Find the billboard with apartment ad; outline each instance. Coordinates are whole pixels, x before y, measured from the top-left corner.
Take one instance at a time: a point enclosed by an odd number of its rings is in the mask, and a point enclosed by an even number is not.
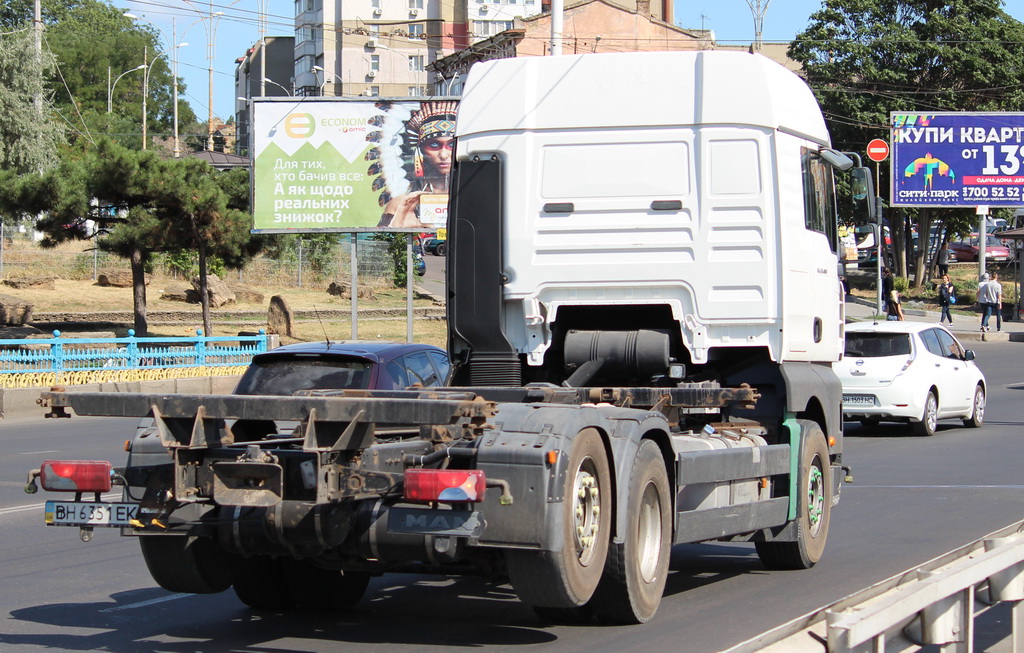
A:
[[[385,230],[409,232],[444,229],[447,220],[449,175],[453,158],[456,100],[401,101],[331,98],[277,98],[252,101],[254,232],[276,233],[376,231]]]
[[[893,112],[890,117],[892,152],[891,205],[896,206],[936,207],[1019,206],[1024,202],[1024,113],[983,113],[975,112],[907,113]]]

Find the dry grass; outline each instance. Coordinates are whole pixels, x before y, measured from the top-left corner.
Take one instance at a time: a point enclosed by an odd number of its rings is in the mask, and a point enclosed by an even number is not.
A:
[[[245,285],[264,294],[264,302],[237,302],[212,311],[215,335],[265,327],[266,313],[270,298],[275,295],[281,295],[293,311],[344,311],[344,316],[322,316],[320,320],[301,320],[296,322],[296,340],[324,340],[325,334],[332,339],[352,339],[350,301],[328,294],[324,288],[301,288],[281,286]],[[18,289],[7,286],[0,287],[0,294],[12,296],[32,304],[34,313],[119,311],[130,312],[133,308],[131,288],[100,287],[91,281],[56,279],[52,290],[34,288]],[[359,339],[406,341],[407,325],[404,310],[407,301],[405,289],[388,288],[378,285],[373,288],[376,299],[360,299],[357,307],[362,311],[377,309],[400,309],[395,317],[359,317],[358,332]],[[177,336],[194,333],[194,329],[201,326],[201,308],[197,305],[159,299],[163,289],[185,287],[184,282],[167,277],[154,277],[147,288],[147,306],[151,322],[160,311],[189,312],[195,315],[195,325],[154,325],[150,335]],[[447,336],[446,322],[442,320],[417,318],[414,322],[414,341],[444,346]],[[416,308],[437,307],[430,299],[415,297],[413,303]]]

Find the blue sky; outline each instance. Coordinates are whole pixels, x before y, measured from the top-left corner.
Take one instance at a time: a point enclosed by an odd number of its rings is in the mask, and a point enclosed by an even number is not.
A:
[[[172,39],[172,17],[176,17],[177,41],[190,44],[177,49],[179,74],[186,82],[187,90],[184,96],[200,119],[204,120],[208,114],[208,75],[207,40],[210,20],[198,20],[197,8],[208,16],[209,11],[225,13],[215,19],[214,82],[214,114],[224,119],[233,114],[235,105],[234,78],[235,60],[259,39],[258,11],[265,7],[268,18],[268,35],[292,35],[293,0],[211,0],[167,0],[111,0],[115,6],[152,21],[163,31],[166,48]],[[681,27],[714,30],[717,41],[728,43],[750,43],[753,39],[754,25],[751,9],[746,0],[676,0],[675,23]],[[807,25],[808,17],[821,6],[820,0],[760,0],[762,5],[767,1],[764,19],[763,39],[767,41],[789,41]],[[1024,20],[1024,0],[1010,0],[1004,3],[1004,10],[1019,20]]]

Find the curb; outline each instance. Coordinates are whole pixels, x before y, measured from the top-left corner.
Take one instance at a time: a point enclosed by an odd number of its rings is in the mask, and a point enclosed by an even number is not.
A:
[[[228,394],[233,391],[240,377],[236,375],[224,376],[188,378],[130,382],[85,384],[70,387],[71,391],[88,392],[117,392],[183,394]],[[46,392],[47,388],[1,388],[0,393],[0,419],[44,416],[47,410],[39,405],[41,393]]]

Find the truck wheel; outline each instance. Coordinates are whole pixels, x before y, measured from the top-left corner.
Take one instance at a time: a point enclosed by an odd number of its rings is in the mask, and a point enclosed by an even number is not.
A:
[[[672,515],[671,493],[665,464],[660,448],[653,441],[645,440],[641,444],[634,461],[629,483],[627,532],[622,544],[611,542],[604,575],[591,602],[599,621],[633,624],[646,623],[654,616],[662,598],[667,578],[671,547]]]
[[[138,539],[145,562],[150,573],[159,586],[171,592],[205,594],[219,593],[231,587],[231,558],[214,543],[206,539],[186,536],[139,536]]]
[[[931,436],[935,434],[937,427],[938,402],[934,392],[930,391],[926,400],[921,420],[913,425],[913,429],[916,434],[922,436]]]
[[[562,515],[562,540],[559,551],[535,551],[513,550],[506,552],[506,558],[510,579],[519,598],[528,605],[555,608],[571,608],[585,604],[591,598],[603,573],[610,535],[611,512],[614,501],[611,492],[609,465],[601,438],[595,429],[583,429],[573,440],[563,488]]]
[[[287,559],[282,561],[286,580],[294,603],[301,610],[329,612],[342,612],[350,610],[361,600],[369,584],[370,574],[362,572],[346,572],[318,567],[304,560]]]
[[[236,566],[233,582],[234,590],[238,599],[252,608],[274,610],[287,610],[295,607],[282,560],[264,556],[253,556],[255,557],[241,559]]]
[[[802,451],[798,484],[798,498],[796,529],[796,541],[778,541],[756,542],[756,551],[763,564],[770,569],[809,569],[819,561],[824,551],[829,527],[832,498],[831,470],[828,447],[823,433],[816,423],[806,420],[799,420],[802,436]]]
[[[978,428],[982,426],[984,421],[984,415],[986,404],[986,395],[985,390],[980,383],[975,390],[971,415],[963,419],[964,426],[971,428]]]

